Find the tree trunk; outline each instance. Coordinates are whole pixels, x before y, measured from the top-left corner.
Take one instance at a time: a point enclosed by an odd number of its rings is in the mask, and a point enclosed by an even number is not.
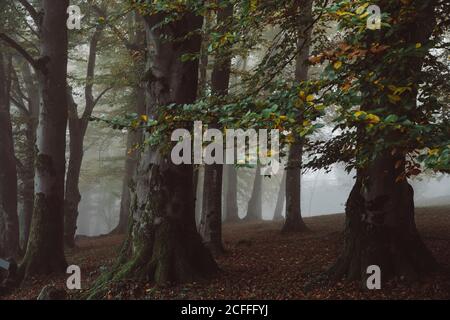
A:
[[[125,234],[127,230],[130,213],[131,199],[130,187],[131,187],[135,178],[136,170],[138,163],[138,151],[134,149],[142,143],[143,137],[142,132],[138,131],[128,132],[127,143],[127,152],[125,166],[125,173],[122,186],[122,192],[120,210],[119,222],[116,228],[110,233],[115,234]],[[136,106],[135,111],[139,114],[145,114],[145,88],[139,87],[135,89],[136,101]]]
[[[435,261],[431,254],[422,241],[416,227],[414,217],[414,192],[407,180],[398,181],[397,178],[404,168],[395,168],[397,161],[402,160],[389,155],[379,157],[365,174],[359,173],[346,205],[346,222],[344,250],[336,263],[330,270],[330,276],[336,280],[345,277],[349,280],[365,280],[367,276],[367,268],[371,265],[376,265],[380,267],[383,281],[395,276],[408,281],[416,280],[418,276],[434,269],[436,265]]]
[[[216,272],[217,267],[210,253],[203,245],[195,224],[195,211],[193,183],[193,166],[184,164],[176,166],[171,160],[169,155],[164,155],[157,149],[148,147],[141,156],[139,163],[135,190],[132,194],[132,225],[122,254],[121,263],[111,274],[109,279],[114,281],[127,278],[153,282],[159,284],[188,282],[207,277]],[[147,106],[147,112],[150,117],[155,117],[159,107],[173,103],[180,104],[195,102],[198,86],[198,60],[182,61],[182,55],[200,52],[201,37],[192,32],[201,28],[203,18],[192,13],[185,13],[177,20],[164,24],[159,24],[167,17],[162,13],[145,17],[149,50],[153,54],[149,59],[151,67],[147,72],[149,102]],[[95,289],[94,296],[103,288],[100,282],[100,288]],[[176,42],[164,39],[176,39]]]
[[[286,198],[286,182],[287,176],[286,171],[284,171],[280,185],[279,192],[277,198],[276,206],[274,212],[273,220],[276,221],[284,220],[283,212],[285,212],[283,209],[285,208]]]
[[[83,156],[84,135],[82,131],[82,121],[78,118],[77,107],[72,98],[72,93],[70,92],[68,96],[69,102],[69,128],[70,140],[69,145],[70,153],[65,186],[64,211],[64,241],[67,246],[71,248],[75,247],[75,236],[77,228],[78,206],[81,200],[81,195],[79,189],[79,181]]]
[[[0,257],[15,257],[19,250],[19,228],[17,210],[17,173],[10,110],[10,105],[11,71],[12,65],[11,58],[6,58],[0,50]]]
[[[40,112],[36,146],[37,152],[36,158],[35,187],[35,204],[32,221],[29,241],[24,259],[20,267],[21,273],[26,277],[38,274],[47,274],[53,272],[65,272],[67,265],[64,254],[64,194],[65,160],[67,113],[67,60],[68,42],[66,25],[68,0],[42,0],[43,17],[41,27],[41,54],[39,76],[42,104]]]
[[[261,168],[259,163],[256,168],[255,178],[251,197],[248,203],[247,214],[244,220],[247,221],[262,221],[262,181]]]
[[[79,189],[79,182],[84,153],[84,141],[90,118],[97,102],[102,95],[101,93],[98,98],[94,100],[93,90],[97,53],[97,49],[103,30],[103,25],[99,24],[91,38],[89,46],[89,53],[85,89],[85,108],[82,117],[79,119],[77,107],[73,100],[71,90],[68,91],[68,99],[70,100],[68,104],[69,109],[70,154],[66,180],[65,198],[64,205],[64,236],[65,244],[72,249],[75,245],[75,238],[77,227],[78,211],[78,207],[81,200],[81,195]]]
[[[367,266],[376,265],[381,268],[382,282],[394,277],[409,281],[415,281],[419,277],[432,271],[436,268],[436,262],[420,237],[415,222],[414,190],[405,177],[405,171],[406,155],[387,149],[365,168],[358,171],[356,182],[346,203],[346,220],[344,249],[337,261],[328,273],[331,279],[337,280],[345,277],[350,280],[365,280],[367,276]],[[402,104],[397,104],[388,105],[390,112],[404,114],[417,109],[417,98],[421,71],[425,57],[419,56],[406,56],[399,72],[392,70],[387,71],[386,78],[392,83],[397,83],[411,79],[412,92],[402,96]],[[383,45],[389,41],[409,43],[425,43],[429,40],[436,25],[434,2],[427,2],[409,24],[397,36],[395,40],[380,38],[379,43]],[[363,89],[362,94],[365,98],[360,110],[373,110],[377,108],[378,92],[374,93],[368,87]],[[394,11],[395,16],[400,7],[393,5],[385,9]],[[394,135],[390,139],[394,141],[398,138]],[[373,39],[368,38],[366,42],[371,43]],[[407,110],[404,106],[410,106]]]
[[[301,213],[301,175],[303,148],[302,138],[297,134],[294,142],[291,147],[289,154],[286,184],[286,219],[282,232],[301,232],[307,229],[303,221]],[[299,28],[298,33],[300,37],[298,44],[299,53],[296,60],[296,70],[295,77],[297,82],[307,81],[308,77],[308,69],[307,60],[309,56],[311,41],[311,37],[312,33],[311,26],[313,20],[312,11],[312,6],[313,0],[298,0],[298,7],[299,13],[298,22]],[[299,114],[299,123],[303,123],[303,115]]]
[[[214,253],[217,254],[224,252],[222,241],[222,196],[223,168],[222,164],[205,165],[204,185],[203,192],[202,213],[202,217],[200,225],[200,233],[206,246]],[[211,86],[213,95],[220,97],[227,95],[229,87],[231,70],[231,53],[227,52],[222,56],[217,55],[214,64],[211,80]],[[218,11],[217,16],[217,22],[221,33],[226,33],[228,29],[227,25],[233,17],[233,8],[231,5]],[[210,128],[220,129],[219,124],[211,124]]]
[[[224,208],[225,222],[237,222],[241,220],[238,213],[237,194],[237,170],[234,165],[225,165],[224,168],[225,181],[224,186],[225,191],[224,198]]]
[[[21,245],[21,250],[25,252],[28,241],[34,205],[34,184],[36,132],[38,124],[40,98],[38,85],[34,75],[32,74],[30,65],[25,61],[21,60],[21,70],[28,98],[28,108],[26,129],[26,149],[23,161],[22,160],[23,168],[20,173],[20,178],[22,182],[22,187],[20,191],[23,204],[22,212],[20,212],[22,224],[20,225]]]

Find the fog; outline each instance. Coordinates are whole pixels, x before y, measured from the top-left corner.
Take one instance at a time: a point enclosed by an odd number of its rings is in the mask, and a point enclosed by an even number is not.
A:
[[[82,199],[80,205],[80,213],[78,223],[78,235],[95,236],[107,234],[117,225],[119,219],[121,180],[120,170],[124,165],[125,142],[123,134],[111,139],[102,146],[94,146],[86,152],[86,160],[82,176]],[[345,208],[345,203],[353,185],[354,173],[348,174],[343,166],[335,165],[329,172],[321,171],[310,171],[304,172],[302,177],[301,204],[303,217],[307,217],[343,213]],[[450,198],[449,194],[450,176],[425,174],[411,181],[415,191],[416,207],[450,205]],[[280,184],[282,177],[282,171],[279,174],[271,177],[264,177],[262,188],[262,214],[264,220],[271,220],[273,217]],[[254,179],[255,169],[247,168],[238,168],[238,201],[239,217],[244,218],[246,214],[247,204],[251,194]],[[197,194],[197,212],[199,212],[201,204],[202,184],[200,181]],[[93,175],[88,167],[92,167],[104,173],[93,179],[89,178]],[[200,180],[201,182],[203,175],[200,169]]]

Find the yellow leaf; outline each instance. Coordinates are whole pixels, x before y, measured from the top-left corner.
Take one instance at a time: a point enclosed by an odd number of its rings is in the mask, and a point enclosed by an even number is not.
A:
[[[430,156],[437,155],[439,153],[439,149],[430,149],[428,152],[428,153]]]
[[[255,11],[257,8],[258,4],[258,0],[251,0],[250,5],[250,9],[251,11]]]
[[[370,124],[376,124],[380,122],[381,121],[379,117],[378,116],[373,114],[369,114],[367,117],[367,121],[368,120]]]
[[[361,14],[362,14],[369,5],[369,3],[366,3],[362,5],[356,9],[356,14],[360,15]]]
[[[342,66],[342,62],[340,61],[336,61],[333,66],[335,68],[333,69],[339,70]]]
[[[314,95],[309,95],[306,97],[306,101],[309,102],[315,101],[313,100],[315,99]]]
[[[401,101],[401,97],[397,95],[388,95],[388,97],[390,101],[390,102],[395,104],[400,101]]]
[[[305,100],[306,95],[304,91],[300,91],[299,94],[299,98],[303,100]]]

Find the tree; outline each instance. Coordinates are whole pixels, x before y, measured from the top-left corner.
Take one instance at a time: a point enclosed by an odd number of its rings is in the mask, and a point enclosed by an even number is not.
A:
[[[448,90],[441,78],[442,67],[430,49],[442,44],[442,32],[446,27],[446,17],[448,8],[437,1],[411,1],[404,3],[393,1],[377,1],[376,5],[383,8],[384,15],[380,31],[366,29],[366,18],[351,19],[365,10],[368,4],[344,2],[330,10],[333,18],[339,17],[343,40],[332,49],[315,56],[311,60],[330,60],[325,72],[329,80],[322,90],[333,89],[324,95],[324,104],[340,106],[335,121],[340,133],[315,150],[323,156],[313,160],[314,166],[325,168],[336,162],[346,162],[349,170],[353,169],[357,171],[356,181],[346,204],[346,218],[345,241],[342,254],[330,271],[330,276],[334,279],[366,280],[368,266],[376,265],[381,268],[384,280],[394,277],[412,281],[434,269],[437,264],[421,239],[414,220],[414,191],[407,179],[421,173],[420,162],[440,152],[440,144],[448,143],[448,138],[443,138],[448,129],[444,129],[445,120],[434,116],[446,108],[436,97],[440,94],[439,90]],[[420,150],[436,150],[423,157]]]
[[[1,39],[21,54],[34,68],[38,74],[42,104],[40,112],[36,147],[37,151],[36,160],[36,174],[35,204],[28,246],[20,268],[20,274],[26,277],[36,274],[56,272],[64,272],[67,265],[64,254],[64,192],[66,131],[67,117],[67,53],[68,49],[67,28],[66,24],[68,1],[64,0],[58,1],[42,0],[42,16],[28,1],[21,1],[39,29],[41,48],[41,55],[40,59],[35,59],[19,44],[11,38],[4,34],[0,34]]]
[[[18,171],[18,175],[21,182],[19,190],[19,195],[22,202],[22,208],[20,214],[20,233],[21,251],[25,252],[28,241],[34,205],[34,185],[36,133],[38,122],[40,97],[39,92],[39,88],[35,73],[33,73],[30,64],[18,55],[17,60],[19,73],[15,76],[16,80],[11,97],[12,102],[16,105],[25,122],[24,143],[23,147],[17,155]],[[20,73],[25,90],[21,90],[21,84],[19,80]]]
[[[143,133],[139,130],[132,130],[128,132],[127,141],[127,150],[125,166],[125,173],[123,178],[119,220],[118,226],[111,232],[114,234],[125,234],[127,231],[129,219],[131,203],[131,197],[130,188],[132,186],[135,176],[139,158],[139,147],[143,141]],[[145,58],[145,32],[140,28],[143,28],[142,24],[137,13],[130,13],[129,20],[128,29],[131,34],[130,39],[126,39],[123,35],[119,36],[130,54],[133,58],[134,68],[140,68]],[[132,110],[140,115],[145,114],[145,89],[139,80],[133,86],[133,99],[131,103],[133,104]],[[114,30],[114,25],[110,27]]]
[[[10,97],[12,70],[12,62],[11,55],[3,54],[4,47],[0,46],[0,85],[0,178],[0,256],[7,257],[14,257],[18,254],[19,248],[19,226],[17,212],[17,173],[11,120],[10,109]]]
[[[200,224],[200,233],[206,246],[215,254],[221,254],[224,250],[222,240],[222,195],[223,173],[223,164],[205,165],[203,194],[202,201],[202,218]],[[231,54],[228,47],[223,48],[225,52],[221,57],[218,53],[215,60],[211,78],[211,84],[212,94],[220,99],[227,95],[229,87],[231,70]],[[229,26],[232,22],[233,12],[233,6],[229,5],[217,12],[217,21],[219,32],[225,35]],[[212,123],[209,128],[220,129],[219,123]]]
[[[287,176],[286,169],[283,173],[282,179],[280,185],[275,208],[274,213],[273,220],[276,221],[280,220],[284,220],[284,218],[283,214],[285,206],[286,198],[286,180]]]
[[[287,166],[286,189],[286,219],[283,227],[282,232],[299,232],[308,230],[302,218],[301,211],[301,179],[303,148],[303,137],[294,133],[295,136],[294,141],[290,148],[289,153]],[[300,0],[297,2],[298,18],[298,33],[299,37],[297,49],[298,54],[296,60],[295,81],[300,82],[308,80],[308,68],[307,61],[309,54],[311,43],[313,18],[312,9],[313,0]],[[301,110],[298,119],[299,123],[303,123],[304,117]]]
[[[253,185],[252,193],[250,199],[248,203],[247,212],[245,219],[247,221],[258,221],[262,220],[262,183],[263,177],[261,174],[261,167],[259,163],[256,167],[255,177]]]
[[[237,170],[234,165],[224,165],[224,193],[223,206],[224,218],[225,222],[237,222],[241,220],[238,213],[237,194],[237,181],[238,183],[237,174]]]
[[[208,250],[203,246],[201,238],[196,230],[194,201],[193,166],[188,164],[175,165],[160,148],[150,146],[142,153],[139,163],[135,190],[132,195],[132,223],[121,259],[113,272],[106,276],[106,285],[109,280],[115,281],[125,278],[133,278],[139,280],[149,280],[159,284],[186,282],[209,276],[216,271],[217,267]],[[195,13],[192,8],[187,4],[178,11],[177,19],[171,18],[168,11],[151,7],[148,12],[143,8],[146,28],[148,35],[151,66],[146,73],[148,100],[147,107],[147,115],[149,121],[158,117],[162,106],[189,104],[195,101],[198,87],[198,58],[185,58],[200,53],[201,37],[193,32],[202,27],[203,18]],[[102,291],[105,283],[104,278],[92,292],[94,296]]]
[[[83,160],[85,135],[94,109],[102,97],[110,88],[106,88],[95,98],[93,93],[98,45],[101,39],[104,28],[104,24],[98,23],[89,41],[89,52],[86,75],[86,80],[84,89],[85,97],[85,107],[82,116],[79,118],[77,106],[73,99],[71,90],[69,88],[68,97],[69,101],[68,106],[69,111],[68,116],[70,139],[69,147],[70,153],[65,186],[64,211],[65,213],[64,228],[64,234],[65,244],[69,247],[75,247],[75,236],[77,228],[78,208],[81,198],[79,187],[80,173]]]

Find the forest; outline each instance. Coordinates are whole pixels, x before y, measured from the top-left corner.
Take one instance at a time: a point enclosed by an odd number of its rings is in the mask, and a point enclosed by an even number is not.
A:
[[[361,300],[450,300],[450,75],[450,1],[441,0],[0,0],[0,300]],[[271,314],[270,304],[230,305],[221,309],[206,305],[183,304],[178,314],[217,316],[219,312],[266,317]]]

